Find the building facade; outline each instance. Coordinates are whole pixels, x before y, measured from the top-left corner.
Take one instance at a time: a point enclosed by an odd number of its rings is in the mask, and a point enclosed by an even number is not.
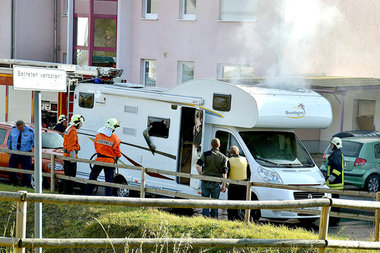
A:
[[[12,58],[98,66],[115,66],[124,70],[123,79],[131,83],[141,83],[147,86],[171,87],[193,78],[230,79],[245,79],[257,77],[323,73],[330,76],[361,77],[376,78],[380,76],[377,55],[380,17],[376,14],[380,7],[380,2],[372,0],[312,0],[307,2],[299,0],[130,0],[2,0],[0,4],[0,58]],[[311,152],[322,152],[333,133],[360,128],[377,129],[380,125],[379,113],[380,107],[378,89],[366,87],[362,89],[356,88],[343,93],[325,92],[319,90],[332,104],[334,115],[333,123],[328,129],[302,130],[297,131]],[[32,92],[14,91],[12,86],[0,85],[0,121],[32,120]],[[60,113],[67,113],[67,94],[43,93],[44,117],[53,121]],[[336,80],[323,88],[333,89],[347,85],[346,81]],[[357,87],[365,85],[367,79],[363,78],[349,85]],[[308,85],[305,81],[304,86],[320,89],[319,85]],[[362,123],[365,118],[370,119],[368,124]]]

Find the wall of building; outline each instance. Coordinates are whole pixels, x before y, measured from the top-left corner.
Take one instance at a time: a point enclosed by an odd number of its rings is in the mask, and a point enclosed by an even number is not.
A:
[[[16,44],[15,53],[15,58],[27,60],[53,61],[53,42],[54,20],[54,1],[50,0],[37,0],[32,1],[28,0],[16,0],[16,20],[15,24],[16,32],[15,40]]]
[[[11,35],[11,0],[2,0],[0,3],[0,42],[1,40],[0,47],[0,58],[8,58],[10,57]]]
[[[170,87],[177,83],[177,61],[195,61],[194,78],[217,78],[217,63],[254,65],[256,76],[264,76],[266,72],[277,61],[278,53],[278,47],[271,43],[273,32],[273,28],[279,19],[276,0],[258,1],[258,9],[257,22],[229,22],[219,21],[219,0],[209,0],[207,1],[197,1],[196,20],[192,21],[179,20],[179,1],[159,1],[158,10],[158,20],[148,20],[142,19],[142,6],[141,1],[133,1],[131,45],[119,43],[117,47],[131,47],[131,59],[118,59],[122,62],[131,60],[130,82],[141,83],[141,59],[157,59],[157,86]],[[121,11],[123,15],[130,13],[126,10]]]

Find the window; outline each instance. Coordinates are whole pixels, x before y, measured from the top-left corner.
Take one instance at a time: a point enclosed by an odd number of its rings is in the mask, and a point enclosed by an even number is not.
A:
[[[5,129],[0,129],[0,144],[4,144],[3,143],[5,139],[6,133],[7,135],[7,130]]]
[[[218,79],[246,79],[254,77],[254,68],[253,66],[245,65],[236,65],[222,64],[218,64]]]
[[[79,98],[78,102],[80,107],[85,108],[93,108],[94,106],[94,93],[90,93],[80,92],[79,94]]]
[[[51,149],[56,149],[63,148],[63,144],[64,140],[62,136],[60,134],[53,132],[45,132],[43,133],[42,134],[42,148]]]
[[[156,84],[156,61],[154,60],[143,60],[142,63],[142,81],[143,85],[148,86],[155,86]]]
[[[345,158],[346,157],[359,157],[360,152],[362,148],[363,144],[358,142],[348,141],[343,141],[341,150]],[[329,146],[326,151],[327,154],[331,154],[332,152],[330,145]]]
[[[148,117],[148,122],[147,127],[148,125],[149,130],[148,132],[149,136],[153,137],[168,138],[169,135],[170,119],[166,119],[153,117]]]
[[[75,20],[75,28],[76,32],[75,41],[75,46],[88,46],[88,18],[86,17],[77,17]]]
[[[68,1],[70,0],[64,0],[63,3],[63,11],[62,16],[67,16],[68,14]]]
[[[294,133],[288,132],[258,131],[241,131],[240,135],[254,158],[260,165],[268,167],[284,167],[288,168],[307,167],[314,167],[314,163],[310,156],[303,145],[295,135]]]
[[[380,142],[378,145],[377,143],[374,147],[375,154],[375,158],[380,158]],[[1,131],[0,133],[0,144],[1,142]]]
[[[180,11],[180,19],[187,20],[195,20],[196,18],[196,0],[181,0]]]
[[[87,50],[77,49],[75,50],[74,51],[74,64],[81,65],[89,65],[89,51]]]
[[[242,149],[235,137],[230,133],[225,131],[217,131],[215,135],[215,137],[219,139],[221,143],[220,150],[220,152],[224,154],[229,157],[230,157],[229,153],[228,152],[230,147],[233,146],[237,146],[240,152],[241,157],[242,156],[245,156],[243,151],[242,150]]]
[[[194,79],[194,62],[178,62],[178,83],[182,83],[187,81],[190,80]]]
[[[158,17],[158,0],[143,0],[143,18],[148,19],[157,19]]]
[[[257,11],[257,0],[220,0],[220,20],[225,21],[251,22],[255,22],[256,21]]]
[[[231,95],[219,94],[213,94],[213,108],[214,110],[225,111],[230,111],[231,107]]]
[[[94,47],[113,48],[115,47],[116,39],[116,19],[96,18],[95,17],[94,26]]]

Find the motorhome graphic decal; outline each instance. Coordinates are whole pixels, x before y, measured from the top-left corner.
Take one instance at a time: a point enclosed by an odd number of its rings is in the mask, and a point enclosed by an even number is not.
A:
[[[148,172],[146,172],[146,174],[152,177],[155,177],[168,180],[174,180],[174,179],[167,177],[158,173]],[[133,166],[136,166],[143,167],[142,165],[136,162],[129,157],[123,153],[121,153],[123,157],[127,159]],[[95,140],[95,138],[93,137],[88,137],[93,143]],[[126,164],[120,160],[117,161],[124,165],[128,165]]]
[[[306,113],[305,107],[303,103],[299,103],[297,107],[293,107],[291,111],[285,111],[285,115],[286,114],[288,118],[297,119],[305,117]]]

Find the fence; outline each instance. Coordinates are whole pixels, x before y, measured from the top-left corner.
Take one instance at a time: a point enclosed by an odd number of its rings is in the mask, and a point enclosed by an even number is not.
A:
[[[380,202],[343,200],[328,198],[309,200],[271,201],[226,201],[216,200],[212,201],[206,200],[164,199],[127,198],[109,197],[60,195],[58,194],[38,194],[22,191],[18,192],[0,192],[0,201],[17,201],[16,228],[16,238],[0,237],[0,246],[7,247],[14,247],[17,253],[25,252],[25,248],[103,248],[108,247],[137,248],[141,247],[146,248],[154,247],[161,245],[178,248],[187,246],[196,247],[238,248],[253,247],[287,247],[310,248],[318,248],[319,253],[324,252],[328,248],[361,249],[369,249],[380,250],[380,242],[353,241],[327,240],[329,213],[330,207],[348,207],[352,208],[380,210]],[[289,239],[285,240],[269,239],[210,239],[180,238],[159,238],[155,239],[145,238],[80,238],[66,239],[58,238],[40,239],[26,238],[26,228],[27,202],[34,203],[39,203],[81,205],[114,205],[132,207],[166,207],[199,208],[244,209],[276,209],[306,207],[322,207],[319,229],[319,240],[303,240]]]
[[[157,173],[185,178],[191,178],[216,182],[223,182],[247,186],[246,200],[251,200],[251,195],[250,186],[292,190],[328,194],[334,194],[355,196],[368,197],[373,198],[380,201],[380,196],[373,192],[345,190],[337,190],[333,189],[291,185],[275,184],[256,182],[242,181],[229,179],[225,179],[171,171],[144,167],[132,166],[121,164],[110,164],[87,159],[66,157],[53,155],[43,154],[43,157],[51,160],[51,173],[42,173],[42,176],[54,179],[69,180],[77,183],[88,184],[88,183],[99,186],[107,186],[115,188],[132,190],[135,191],[140,192],[140,197],[144,198],[146,193],[171,196],[180,198],[197,199],[210,199],[200,196],[159,189],[149,188],[145,187],[145,181],[146,173]],[[82,178],[71,177],[55,173],[55,162],[56,158],[63,160],[109,166],[121,169],[125,169],[141,171],[141,179],[140,186],[134,186],[123,184],[112,183],[95,181]],[[375,221],[376,216],[339,212],[331,212],[330,216],[335,217],[371,221]],[[309,215],[318,215],[320,211],[314,210],[309,210],[301,209],[293,210],[287,209],[283,211],[289,211]],[[0,171],[15,172],[29,174],[34,174],[33,171],[4,167],[0,167]],[[24,152],[5,149],[0,148],[0,152],[30,156],[34,156],[34,153],[30,152]],[[50,180],[50,189],[52,193],[55,192],[56,187],[55,180]],[[250,217],[250,210],[246,210],[245,215],[245,221],[249,223]]]
[[[290,185],[284,185],[244,181],[218,178],[170,171],[151,168],[132,166],[121,164],[110,164],[86,159],[65,157],[61,156],[43,154],[43,157],[51,160],[51,173],[42,173],[42,176],[51,178],[50,183],[51,192],[55,192],[55,179],[69,180],[74,182],[86,184],[88,183],[100,186],[108,186],[116,188],[133,190],[140,192],[140,197],[144,198],[146,193],[166,195],[182,198],[197,199],[210,199],[199,196],[159,189],[145,188],[145,179],[146,173],[160,173],[165,175],[169,175],[186,178],[193,178],[203,180],[218,182],[223,182],[247,186],[246,201],[251,200],[251,186],[259,187],[263,187],[301,191],[357,196],[376,198],[377,201],[380,201],[380,192],[376,193],[360,191],[340,190]],[[102,182],[80,178],[71,177],[55,173],[55,162],[56,158],[63,160],[109,166],[121,169],[141,170],[141,178],[140,187],[114,183]],[[375,217],[367,215],[344,213],[329,212],[329,216],[352,219],[375,221],[375,240],[379,242],[380,225],[379,227],[380,212],[377,208],[375,212]],[[318,215],[321,213],[316,210],[297,209],[297,205],[292,207],[284,207],[281,209],[288,211],[313,215]],[[16,172],[20,173],[33,174],[33,171],[4,167],[0,167],[0,171]],[[0,152],[32,156],[35,154],[31,152],[23,152],[4,149],[0,148]],[[250,217],[250,208],[243,208],[245,210],[245,222],[249,223]],[[311,201],[316,201],[319,199],[314,199]],[[261,210],[266,208],[257,208]],[[322,206],[322,214],[324,210]]]

